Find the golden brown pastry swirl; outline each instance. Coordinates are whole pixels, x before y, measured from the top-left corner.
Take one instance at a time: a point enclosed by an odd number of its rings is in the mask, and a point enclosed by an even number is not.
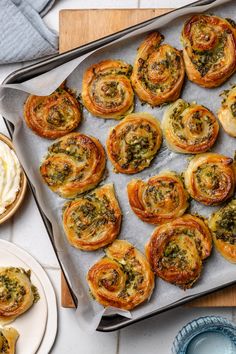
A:
[[[141,101],[149,103],[152,106],[157,106],[167,102],[171,102],[176,100],[179,97],[183,82],[185,73],[184,69],[184,65],[181,52],[167,44],[161,44],[163,37],[160,33],[156,32],[150,34],[140,46],[135,61],[131,78],[132,84],[135,91]]]
[[[81,120],[81,108],[79,103],[75,97],[63,86],[61,86],[49,96],[40,96],[30,95],[27,99],[24,106],[24,114],[25,120],[29,128],[30,128],[37,134],[45,138],[52,139],[58,138],[69,133],[77,127]]]
[[[40,170],[42,176],[45,182],[53,192],[54,192],[65,198],[73,198],[80,194],[92,189],[101,181],[105,168],[106,159],[104,149],[100,142],[96,138],[78,133],[71,133],[59,139],[48,148],[48,154],[42,163]]]
[[[30,273],[21,268],[7,267],[2,267],[0,270],[0,323],[3,324],[9,323],[22,314],[28,310],[37,299],[38,293],[37,295],[35,291],[30,280]]]
[[[154,287],[154,277],[149,264],[142,253],[137,250],[133,245],[126,241],[122,240],[116,240],[105,250],[106,256],[93,265],[90,269],[87,276],[88,283],[92,294],[99,303],[104,306],[112,306],[127,310],[130,310],[142,303],[150,297]]]
[[[210,255],[212,247],[212,240],[210,231],[202,218],[187,214],[168,223],[160,226],[155,229],[150,240],[146,246],[146,254],[154,272],[163,279],[169,282],[179,286],[184,289],[192,287],[193,283],[199,278],[202,268],[202,260],[206,258]]]
[[[188,191],[192,198],[206,205],[216,205],[228,199],[233,195],[235,187],[235,164],[233,159],[216,153],[206,153],[195,156],[190,162],[185,174],[185,184]]]
[[[155,156],[160,147],[162,140],[162,133],[160,127],[159,121],[151,115],[147,113],[134,113],[129,115],[124,119],[110,131],[107,141],[107,148],[108,156],[112,163],[116,172],[131,174],[138,172],[149,166],[152,160]]]
[[[225,206],[214,213],[211,217],[209,221],[209,226],[213,234],[213,240],[215,245],[217,249],[221,254],[224,258],[233,263],[236,263],[236,232],[235,234],[236,226],[236,200],[233,199]]]
[[[19,336],[19,334],[16,329],[12,328],[13,327],[9,327],[7,328],[1,328],[0,331],[0,353],[3,354],[15,354],[15,348],[16,342]]]
[[[132,71],[132,66],[120,60],[105,60],[101,62],[93,65],[87,69],[84,75],[82,85],[82,97],[83,103],[89,112],[98,117],[120,119],[125,115],[133,111],[134,105],[134,95],[130,80],[130,76]]]
[[[189,103],[181,99],[179,99],[169,107],[165,112],[162,123],[164,134],[168,144],[171,149],[177,152],[195,154],[205,152],[211,148],[215,142],[219,131],[219,125],[214,115],[206,108],[200,105],[193,103]]]
[[[183,215],[188,206],[188,195],[181,179],[176,173],[165,171],[158,175],[150,178],[147,182],[140,180],[131,180],[127,186],[128,196],[130,205],[135,214],[143,221],[153,224],[161,224],[172,220],[177,217]]]
[[[112,184],[107,184],[81,196],[81,197],[66,204],[63,216],[63,224],[66,235],[71,245],[82,250],[91,251],[98,249],[112,242],[117,236],[119,234],[121,221],[121,211],[117,200],[115,194],[114,188]]]
[[[182,31],[182,39],[184,47],[183,54],[187,74],[189,79],[199,85],[210,88],[218,86],[224,82],[229,77],[233,74],[236,68],[236,30],[233,22],[216,16],[200,14],[201,15],[195,15],[188,20],[185,24]]]
[[[233,137],[236,137],[236,85],[235,85],[229,90],[225,90],[221,95],[223,96],[223,100],[222,105],[219,111],[218,112],[218,117],[222,125],[225,132]]]

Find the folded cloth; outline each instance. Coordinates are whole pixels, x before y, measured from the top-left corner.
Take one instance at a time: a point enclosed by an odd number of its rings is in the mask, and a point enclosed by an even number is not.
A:
[[[56,32],[48,28],[40,16],[43,16],[50,8],[53,4],[54,0],[1,0],[0,13],[0,21],[1,25],[0,36],[0,64],[7,63],[28,61],[55,54],[58,50],[58,36]]]
[[[53,5],[55,1],[56,0],[27,0],[27,1],[40,15],[42,17],[48,12]]]

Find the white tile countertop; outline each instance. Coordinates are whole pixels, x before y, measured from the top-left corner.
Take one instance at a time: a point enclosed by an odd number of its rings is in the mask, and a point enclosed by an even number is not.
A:
[[[185,308],[179,308],[164,314],[157,316],[114,333],[102,333],[88,334],[81,331],[77,324],[73,309],[65,309],[60,306],[60,270],[46,231],[35,203],[29,191],[20,209],[10,221],[0,226],[0,238],[10,241],[22,247],[34,256],[41,264],[48,274],[54,286],[58,301],[58,312],[59,316],[58,333],[54,346],[51,353],[56,354],[145,354],[170,354],[172,342],[177,332],[185,323],[194,318],[206,315],[221,315],[231,320],[236,320],[236,311],[232,308],[193,309]],[[158,7],[180,7],[192,1],[186,0],[103,0],[98,1],[94,0],[57,0],[56,4],[45,17],[46,23],[53,29],[58,30],[58,26],[59,10],[67,8],[134,8],[141,7],[145,8]],[[13,65],[0,65],[0,82],[11,72],[22,66],[15,64]],[[0,120],[0,132],[7,135],[7,131],[2,120]]]

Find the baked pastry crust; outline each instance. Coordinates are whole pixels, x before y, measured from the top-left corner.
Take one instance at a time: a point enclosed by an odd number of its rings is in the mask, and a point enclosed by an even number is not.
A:
[[[154,286],[154,275],[147,260],[141,252],[136,249],[133,245],[126,241],[122,240],[116,240],[105,250],[106,256],[101,259],[90,268],[87,276],[87,280],[92,294],[99,303],[104,306],[112,306],[126,310],[130,310],[137,306],[146,300],[151,296]]]
[[[217,249],[224,258],[230,262],[236,263],[236,237],[235,233],[236,223],[236,199],[232,199],[227,205],[220,209],[215,212],[211,217],[209,221],[209,226],[212,232],[213,236],[213,240],[215,245]]]
[[[33,287],[30,278],[30,273],[21,268],[9,267],[0,267],[0,289],[1,294],[0,301],[0,323],[1,325],[9,323],[15,320],[19,316],[25,312],[32,306],[35,301],[35,287]]]
[[[188,206],[188,194],[180,177],[175,172],[164,171],[156,176],[152,177],[146,182],[135,179],[130,181],[127,186],[128,197],[130,205],[135,214],[143,221],[153,224],[163,224],[183,215]]]
[[[96,138],[79,133],[71,133],[59,139],[48,148],[48,154],[42,163],[40,169],[41,174],[45,182],[52,191],[64,198],[74,198],[80,194],[92,189],[101,181],[105,168],[106,160],[104,148]]]
[[[82,101],[87,110],[95,116],[107,119],[111,118],[116,119],[120,119],[127,114],[132,112],[134,107],[134,95],[130,80],[130,76],[132,71],[132,66],[120,60],[111,60],[105,60],[93,65],[87,69],[83,76],[82,89]]]
[[[72,246],[87,251],[92,251],[98,249],[107,245],[113,241],[119,233],[120,229],[122,214],[117,200],[115,194],[114,188],[112,184],[108,184],[95,189],[89,193],[83,195],[79,198],[70,202],[65,205],[65,209],[63,215],[63,225],[68,240]]]
[[[215,142],[219,131],[219,125],[213,113],[203,106],[193,103],[190,104],[182,99],[178,99],[165,111],[162,122],[162,126],[169,148],[177,152],[189,154],[187,153],[195,154],[205,152],[211,148]]]
[[[152,160],[155,156],[161,145],[162,141],[162,132],[160,126],[159,121],[151,115],[147,113],[134,113],[129,115],[118,124],[111,129],[107,141],[107,150],[108,156],[116,172],[128,174],[133,174],[138,172],[149,166]]]
[[[191,197],[196,200],[206,205],[216,205],[221,203],[228,199],[233,195],[235,188],[235,163],[233,159],[216,153],[205,153],[196,156],[191,160],[185,173],[185,185]]]
[[[171,222],[157,227],[154,231],[149,241],[146,246],[146,255],[151,265],[154,272],[163,279],[168,282],[175,284],[184,289],[191,288],[199,277],[202,269],[202,260],[206,258],[210,255],[212,247],[212,240],[210,231],[203,219],[189,214],[187,214],[179,218],[178,218]]]
[[[221,107],[218,112],[218,117],[222,125],[222,126],[226,133],[233,137],[236,137],[236,85],[229,90],[224,91],[221,95],[223,96],[223,99]]]
[[[164,38],[160,33],[155,32],[150,34],[140,46],[136,57],[131,77],[131,81],[134,89],[140,100],[148,103],[152,106],[157,106],[165,103],[174,101],[179,97],[183,83],[185,74],[184,64],[181,52],[167,44],[160,44]]]
[[[17,330],[11,327],[7,327],[9,328],[1,328],[0,331],[0,353],[3,354],[15,354],[15,348],[16,342],[19,336],[19,334]]]
[[[189,80],[192,81],[201,86],[209,88],[220,86],[225,81],[235,72],[236,66],[236,31],[232,24],[227,20],[216,16],[199,14],[193,16],[185,23],[182,31],[183,55],[186,70]]]
[[[49,96],[41,96],[29,95],[24,106],[24,117],[28,127],[38,135],[45,138],[54,139],[64,136],[74,130],[80,122],[82,117],[81,108],[77,99],[67,90],[65,86],[61,86]]]

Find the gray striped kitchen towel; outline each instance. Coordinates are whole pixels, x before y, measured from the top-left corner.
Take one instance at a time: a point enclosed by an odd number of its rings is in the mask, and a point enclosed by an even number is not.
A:
[[[0,33],[0,64],[6,63],[21,62],[36,59],[57,53],[58,49],[58,36],[56,32],[48,28],[42,19],[42,18],[51,7],[55,0],[0,0],[0,22],[1,26]]]

